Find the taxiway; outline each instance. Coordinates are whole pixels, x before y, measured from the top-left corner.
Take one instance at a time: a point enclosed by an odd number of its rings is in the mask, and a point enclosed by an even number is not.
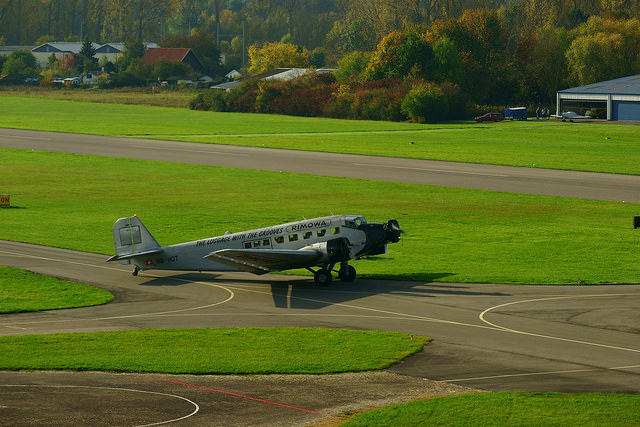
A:
[[[257,276],[241,273],[214,274],[145,272],[134,278],[127,267],[105,263],[106,256],[4,241],[0,241],[0,264],[99,286],[114,293],[115,301],[104,306],[0,316],[0,335],[153,328],[273,326],[330,327],[394,330],[435,338],[422,353],[384,372],[330,376],[241,377],[145,375],[44,372],[20,373],[0,372],[0,425],[36,424],[151,425],[168,422],[186,425],[306,425],[355,410],[432,395],[450,394],[472,390],[577,391],[640,393],[640,288],[636,285],[586,286],[538,286],[405,282],[365,280],[318,289],[309,278],[279,275]],[[0,147],[4,147],[303,173],[593,199],[640,202],[640,177],[360,156],[150,140],[0,129]]]

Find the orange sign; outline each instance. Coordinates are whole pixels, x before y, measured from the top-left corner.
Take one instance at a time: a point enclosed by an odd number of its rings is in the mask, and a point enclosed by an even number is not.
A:
[[[11,206],[10,205],[10,195],[4,194],[5,195],[0,195],[0,206],[5,207]]]

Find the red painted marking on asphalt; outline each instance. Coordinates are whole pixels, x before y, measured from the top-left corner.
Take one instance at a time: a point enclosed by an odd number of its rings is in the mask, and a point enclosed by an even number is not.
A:
[[[231,392],[209,388],[192,384],[181,382],[160,378],[139,374],[142,376],[148,378],[167,382],[211,391],[230,395],[247,399],[261,402],[279,406],[291,409],[322,415],[321,413],[314,411],[283,404],[266,400],[243,395]]]

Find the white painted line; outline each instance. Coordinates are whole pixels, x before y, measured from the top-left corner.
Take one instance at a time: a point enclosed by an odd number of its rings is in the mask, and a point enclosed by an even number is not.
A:
[[[158,150],[165,151],[170,151],[187,152],[209,154],[215,154],[231,156],[245,157],[249,157],[249,154],[237,153],[232,153],[216,151],[198,150],[185,149],[154,146],[140,145],[128,145],[129,147],[133,147],[137,148]]]
[[[592,342],[546,335],[540,334],[517,330],[495,324],[485,319],[485,315],[489,312],[500,308],[512,305],[533,302],[566,299],[585,298],[602,297],[638,295],[638,293],[620,293],[616,294],[604,294],[582,295],[560,296],[556,297],[542,298],[518,301],[497,305],[484,310],[479,316],[480,320],[486,324],[504,331],[524,335],[567,342],[623,351],[640,353],[640,349],[635,349],[609,345]]]
[[[457,382],[472,381],[503,378],[523,377],[530,376],[549,375],[573,373],[580,373],[613,370],[626,370],[640,368],[640,365],[631,365],[633,366],[628,366],[605,368],[592,368],[584,369],[564,370],[554,371],[538,372],[514,374],[509,374],[489,376],[465,378],[440,380],[443,382]]]
[[[25,139],[32,140],[36,140],[49,141],[52,139],[50,138],[41,137],[23,136],[7,134],[2,134],[0,136],[10,138]]]
[[[127,315],[84,319],[86,320],[101,321],[105,320],[131,318],[152,316],[169,314],[181,312],[190,311],[213,307],[219,305],[224,304],[232,300],[235,296],[234,292],[230,289],[221,285],[199,281],[195,281],[187,280],[175,277],[167,277],[155,275],[151,273],[145,273],[143,277],[160,278],[164,278],[192,284],[198,284],[220,289],[226,291],[229,295],[226,299],[205,305],[175,310],[160,312],[143,313]],[[23,258],[38,259],[49,261],[53,261],[90,267],[116,271],[126,271],[121,268],[117,268],[105,266],[72,261],[68,260],[30,255],[15,252],[0,250],[0,253],[8,254]],[[19,324],[24,325],[28,325],[48,323],[63,323],[76,321],[79,319],[67,319],[63,320],[30,321],[20,322],[14,322],[10,324],[1,326],[8,327]]]
[[[184,397],[176,395],[165,393],[141,390],[124,388],[114,387],[88,386],[64,385],[39,385],[29,384],[25,385],[19,384],[14,385],[12,384],[0,384],[0,387],[17,387],[51,388],[73,388],[96,389],[123,391],[135,392],[139,393],[152,394],[171,397],[183,400],[193,405],[195,408],[193,412],[187,415],[177,418],[169,420],[136,426],[139,427],[145,427],[166,424],[183,420],[196,414],[200,408],[198,404]]]
[[[477,175],[484,176],[503,177],[507,177],[510,175],[477,172],[457,171],[428,168],[408,167],[376,164],[360,163],[352,163],[353,165],[358,166],[363,166],[381,168],[397,169],[408,170],[413,170],[429,172],[447,173],[454,174]]]

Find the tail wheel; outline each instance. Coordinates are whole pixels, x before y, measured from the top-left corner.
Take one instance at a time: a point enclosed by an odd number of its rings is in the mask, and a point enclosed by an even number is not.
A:
[[[317,271],[316,271],[314,275],[314,280],[317,285],[322,286],[328,286],[330,285],[332,281],[332,277],[331,272],[325,269],[321,269]]]
[[[342,266],[341,267],[339,271],[339,277],[341,281],[346,282],[353,282],[356,278],[356,269],[352,266],[347,264]]]
[[[134,267],[134,269],[132,273],[133,276],[137,276],[139,272],[139,267],[135,266],[137,267]]]

